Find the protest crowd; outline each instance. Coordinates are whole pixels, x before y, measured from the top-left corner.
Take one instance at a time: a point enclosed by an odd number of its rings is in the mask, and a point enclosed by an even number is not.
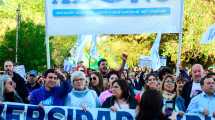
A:
[[[30,104],[41,106],[59,106],[78,107],[85,111],[89,108],[107,108],[114,112],[115,112],[121,109],[134,109],[136,112],[136,120],[169,120],[175,117],[182,118],[185,113],[197,113],[205,116],[209,116],[215,118],[215,71],[206,70],[201,64],[193,64],[190,72],[182,67],[180,69],[179,75],[173,72],[172,68],[162,67],[156,71],[151,70],[153,69],[146,68],[124,69],[127,58],[127,54],[122,54],[122,62],[119,69],[112,69],[108,67],[107,59],[101,59],[98,63],[98,70],[89,69],[84,66],[82,61],[80,61],[75,69],[69,72],[66,72],[60,69],[55,68],[46,70],[43,74],[40,75],[37,70],[32,70],[28,72],[25,78],[22,77],[14,71],[14,65],[12,61],[5,61],[4,66],[4,72],[0,77],[0,100],[1,104],[5,102],[12,102]]]

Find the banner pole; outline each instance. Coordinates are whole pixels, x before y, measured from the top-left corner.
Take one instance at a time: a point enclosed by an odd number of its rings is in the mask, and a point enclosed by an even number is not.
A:
[[[46,17],[45,22],[45,37],[46,51],[47,65],[47,69],[50,69],[51,67],[50,54],[49,39],[48,30],[47,32],[48,28],[47,29],[48,25],[48,18],[47,20],[48,14],[47,6],[46,1],[48,0],[43,1],[45,2],[45,19]]]
[[[50,53],[49,40],[49,36],[47,34],[45,38],[46,50],[47,64],[47,69],[50,69],[51,67],[50,57]]]
[[[181,15],[180,24],[180,28],[181,26],[179,34],[178,49],[178,54],[176,68],[176,76],[178,76],[180,72],[179,69],[180,64],[181,66],[181,54],[182,46],[183,32],[183,20],[184,12],[183,14],[184,10],[184,0],[181,0],[180,4],[181,3],[180,7],[181,5],[181,12],[179,13],[181,13],[180,17]]]

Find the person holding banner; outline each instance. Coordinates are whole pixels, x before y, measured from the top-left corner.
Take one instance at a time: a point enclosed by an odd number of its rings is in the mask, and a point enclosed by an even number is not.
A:
[[[200,82],[203,92],[192,99],[188,107],[187,112],[188,113],[196,113],[201,114],[205,116],[213,116],[215,119],[215,79],[213,78],[208,77],[210,76],[205,76]]]
[[[108,77],[107,81],[108,83],[106,84],[109,84],[105,86],[108,86],[103,88],[108,88],[100,94],[99,99],[100,103],[103,104],[103,103],[108,97],[112,96],[112,91],[111,90],[112,86],[112,82],[116,80],[120,79],[120,76],[117,71],[113,70],[112,70],[108,73],[107,77]]]
[[[15,72],[14,71],[14,66],[12,61],[5,61],[4,66],[5,74],[9,75],[16,84],[16,90],[18,94],[19,94],[22,99],[24,103],[29,103],[28,98],[28,91],[25,84],[25,80],[18,74]]]
[[[73,88],[71,92],[68,95],[65,101],[65,105],[67,106],[74,107],[80,107],[84,109],[82,110],[87,110],[87,108],[96,108],[100,106],[99,100],[97,95],[95,91],[93,90],[88,89],[87,84],[86,86],[87,81],[86,76],[83,71],[76,71],[71,74],[71,82],[73,86]]]
[[[166,117],[165,117],[162,111],[163,105],[163,99],[162,95],[159,90],[153,89],[147,89],[142,95],[141,101],[139,105],[137,110],[138,112],[136,118],[136,120],[170,120]]]
[[[112,91],[111,89],[113,95],[111,97],[107,98],[105,102],[102,105],[103,108],[109,108],[113,111],[116,111],[122,109],[136,109],[136,105],[137,105],[136,101],[132,95],[131,95],[128,84],[125,80],[116,80],[112,82],[112,88],[111,86]]]
[[[46,106],[63,106],[65,101],[64,102],[65,98],[70,91],[71,90],[70,85],[63,73],[58,70],[52,69],[48,69],[44,74],[44,86],[41,87],[37,89],[33,90],[30,96],[30,104]],[[58,84],[59,82],[59,86]]]
[[[1,94],[0,97],[1,97],[0,101],[5,102],[16,102],[23,103],[23,100],[22,99],[15,89],[16,87],[15,83],[14,83],[9,75],[2,75],[0,78],[0,87],[1,91],[0,89]]]
[[[176,96],[176,81],[174,76],[172,75],[166,75],[163,80],[162,86],[161,86],[163,98],[164,108],[163,106],[163,111],[167,117],[171,116],[173,112],[176,112],[176,100],[175,102]]]

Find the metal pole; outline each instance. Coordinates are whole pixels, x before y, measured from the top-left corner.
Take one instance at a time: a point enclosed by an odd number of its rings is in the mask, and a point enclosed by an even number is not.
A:
[[[50,56],[50,52],[49,41],[49,37],[46,33],[45,41],[46,45],[46,49],[47,63],[47,68],[50,69],[51,67]]]
[[[176,75],[178,76],[180,71],[179,70],[179,66],[181,63],[181,56],[182,42],[182,37],[183,37],[182,33],[183,32],[179,33],[179,40],[178,45],[179,43],[178,50],[178,59],[177,57],[178,60],[176,66],[177,70],[176,68]]]
[[[45,24],[45,33],[46,31],[45,36],[46,51],[47,64],[47,68],[50,69],[51,67],[51,62],[50,57],[51,59],[50,54],[49,39],[49,35],[47,29],[48,31],[48,23],[47,18],[48,14],[46,1],[48,0],[46,0],[44,1],[45,5],[45,19],[46,17]]]
[[[16,30],[16,49],[15,53],[16,51],[15,56],[15,62],[17,65],[18,61],[18,48],[19,34],[20,20],[20,5],[18,5],[16,12],[16,19],[17,23]]]
[[[181,12],[180,10],[181,16],[180,14],[181,18],[180,23],[181,30],[179,34],[179,40],[178,45],[179,43],[178,48],[178,55],[176,67],[176,76],[178,76],[180,71],[179,70],[179,66],[181,63],[181,53],[182,45],[183,31],[183,22],[184,12],[183,14],[184,10],[184,0],[180,0],[181,2],[180,1],[181,6],[180,4],[181,8]]]

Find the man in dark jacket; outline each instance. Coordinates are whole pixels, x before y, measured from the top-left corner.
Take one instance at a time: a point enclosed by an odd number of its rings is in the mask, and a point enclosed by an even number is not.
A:
[[[5,74],[9,74],[7,75],[11,76],[12,80],[16,83],[16,90],[22,99],[24,103],[28,103],[28,98],[27,100],[28,95],[28,91],[25,84],[24,78],[23,78],[18,74],[14,72],[14,66],[12,61],[5,61],[4,66]]]
[[[204,70],[202,66],[203,65],[198,64],[194,64],[192,67],[192,76],[191,81],[188,81],[184,86],[182,91],[182,95],[180,95],[184,98],[185,102],[185,107],[187,108],[189,104],[191,99],[202,92],[201,85],[200,86],[200,81],[203,77],[204,76],[203,72],[204,74]]]

